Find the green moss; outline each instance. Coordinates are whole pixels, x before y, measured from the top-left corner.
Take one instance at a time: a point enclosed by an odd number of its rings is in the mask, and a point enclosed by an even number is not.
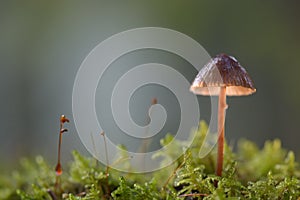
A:
[[[61,183],[59,187],[55,186],[55,178],[54,166],[48,164],[40,155],[34,160],[22,159],[20,163],[20,170],[12,172],[11,176],[5,175],[0,176],[0,199],[67,199],[71,200],[80,199],[118,199],[122,200],[143,199],[232,199],[300,199],[300,171],[293,152],[289,152],[282,148],[280,140],[267,141],[261,150],[253,143],[244,139],[238,142],[238,150],[234,153],[229,146],[225,145],[224,169],[222,177],[214,176],[215,169],[216,151],[214,150],[203,159],[198,158],[198,154],[207,130],[207,125],[201,121],[200,129],[191,134],[191,138],[195,137],[191,146],[187,148],[186,141],[174,141],[171,147],[155,156],[161,158],[162,164],[171,158],[178,157],[177,153],[185,149],[185,153],[178,158],[172,165],[158,171],[142,175],[131,173],[123,173],[108,168],[109,176],[106,175],[107,168],[89,157],[84,157],[77,152],[73,152],[74,159],[66,169],[61,177]],[[169,144],[174,138],[169,134],[160,142],[163,146]],[[117,163],[125,165],[128,170],[132,169],[128,161]],[[124,157],[128,156],[124,150],[119,153]]]

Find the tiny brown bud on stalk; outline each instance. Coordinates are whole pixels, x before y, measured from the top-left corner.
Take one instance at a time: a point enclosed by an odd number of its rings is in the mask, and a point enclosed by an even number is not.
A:
[[[61,159],[61,150],[62,138],[62,134],[68,131],[68,130],[63,127],[64,123],[68,122],[69,124],[69,119],[64,116],[66,115],[61,115],[60,120],[60,127],[59,136],[58,153],[58,157],[57,164],[55,168],[56,176],[56,181],[55,185],[58,186],[59,184],[59,180],[58,176],[59,177],[62,175],[63,171],[62,166],[60,161]]]

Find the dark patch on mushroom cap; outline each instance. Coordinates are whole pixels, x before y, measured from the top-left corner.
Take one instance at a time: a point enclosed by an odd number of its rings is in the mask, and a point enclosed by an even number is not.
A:
[[[253,82],[246,71],[234,57],[224,54],[220,54],[210,60],[199,72],[194,81],[190,89],[193,93],[203,95],[219,95],[220,87],[226,86],[226,95],[231,96],[238,96],[249,95],[255,92],[256,90],[254,86]]]

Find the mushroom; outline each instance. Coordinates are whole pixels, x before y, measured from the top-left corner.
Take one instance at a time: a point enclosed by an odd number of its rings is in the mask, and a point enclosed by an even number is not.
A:
[[[249,95],[256,92],[253,82],[246,71],[234,57],[224,54],[220,54],[210,60],[199,72],[190,88],[190,91],[197,95],[214,96],[219,96],[218,109],[218,141],[217,164],[216,175],[221,176],[222,174],[223,161],[224,149],[224,133],[225,115],[225,111],[228,107],[226,103],[226,96],[240,96]]]

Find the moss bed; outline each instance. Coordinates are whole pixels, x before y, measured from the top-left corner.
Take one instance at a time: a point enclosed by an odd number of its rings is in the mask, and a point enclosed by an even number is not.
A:
[[[180,158],[175,161],[172,165],[155,172],[146,174],[124,173],[104,166],[91,157],[84,157],[74,150],[73,155],[74,159],[68,165],[64,164],[64,172],[60,178],[59,184],[55,184],[57,179],[54,169],[54,164],[47,163],[42,156],[38,156],[34,159],[21,159],[19,169],[8,174],[0,176],[0,199],[47,199],[51,200],[60,199],[118,199],[122,200],[147,199],[221,199],[300,199],[300,169],[293,152],[282,149],[280,140],[266,141],[262,149],[252,142],[245,140],[239,140],[235,153],[230,146],[225,145],[224,168],[222,178],[214,174],[216,162],[216,151],[214,150],[203,159],[198,158],[198,154],[207,130],[206,122],[201,122],[198,130],[193,132],[191,137],[195,136],[193,143]],[[180,149],[185,148],[185,141],[174,141],[171,150],[159,154],[162,163],[167,159],[173,158]],[[169,134],[161,141],[161,145],[166,145],[174,138]],[[131,166],[125,159],[122,164],[130,170]]]

